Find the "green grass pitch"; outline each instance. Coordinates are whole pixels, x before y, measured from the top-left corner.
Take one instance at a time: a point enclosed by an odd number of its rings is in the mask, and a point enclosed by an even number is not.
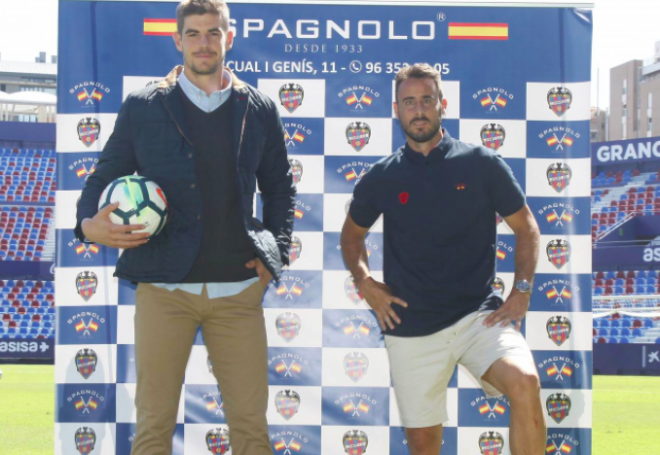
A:
[[[660,450],[657,439],[660,434],[660,377],[602,376],[595,376],[594,380],[593,455],[660,455]],[[53,453],[54,441],[54,366],[14,365],[0,365],[4,375],[0,382],[0,453],[4,455],[47,455]]]

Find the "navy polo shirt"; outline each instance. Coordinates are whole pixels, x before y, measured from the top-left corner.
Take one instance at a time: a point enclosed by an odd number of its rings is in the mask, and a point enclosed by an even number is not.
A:
[[[483,305],[496,309],[502,299],[492,291],[490,285],[496,273],[496,212],[505,217],[518,212],[525,204],[525,196],[509,167],[499,155],[484,147],[467,144],[451,138],[445,129],[443,138],[426,158],[406,145],[375,164],[356,186],[349,213],[357,225],[370,228],[382,213],[384,220],[384,280],[394,294],[407,302],[408,309],[396,304],[391,305],[403,322],[393,330],[387,329],[386,334],[405,337],[424,336],[446,328]]]

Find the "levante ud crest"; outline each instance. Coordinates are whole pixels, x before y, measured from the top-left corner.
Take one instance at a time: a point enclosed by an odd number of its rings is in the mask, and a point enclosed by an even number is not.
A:
[[[559,162],[550,165],[547,169],[546,174],[549,185],[558,193],[561,193],[570,183],[572,176],[572,171],[568,164]]]
[[[89,271],[85,271],[78,274],[76,278],[76,286],[78,294],[83,298],[87,303],[95,293],[97,289],[98,279],[95,273]]]
[[[290,390],[279,391],[275,398],[275,403],[277,411],[285,420],[289,420],[298,412],[300,405],[301,401],[300,396],[297,392]]]
[[[565,87],[554,87],[548,91],[547,96],[547,100],[549,107],[558,117],[562,117],[571,106],[572,100],[573,100],[571,91]]]
[[[87,147],[89,147],[97,141],[100,134],[101,127],[100,122],[96,119],[91,118],[87,117],[89,118],[84,118],[78,122],[77,129],[79,140]]]
[[[549,396],[546,401],[546,408],[549,416],[558,424],[562,422],[569,414],[571,409],[571,401],[567,394],[560,393],[556,393]]]
[[[371,129],[369,125],[365,122],[358,121],[356,122],[352,122],[347,126],[345,134],[348,142],[356,152],[360,152],[369,142],[371,135]]]
[[[299,160],[291,158],[289,158],[289,161],[291,168],[293,176],[294,183],[297,184],[301,181],[303,173],[303,168],[302,164]]]
[[[225,429],[218,428],[208,431],[205,437],[206,443],[208,450],[214,454],[222,455],[228,452],[231,448],[230,441],[229,432]]]
[[[546,247],[546,252],[548,259],[558,270],[562,269],[565,264],[569,262],[571,253],[571,249],[570,245],[567,240],[560,239],[556,239],[549,242]]]
[[[297,259],[301,256],[302,250],[302,242],[298,237],[293,237],[292,240],[289,253],[289,265],[293,265]]]
[[[506,135],[505,130],[500,124],[490,123],[485,125],[481,128],[480,135],[482,142],[482,144],[486,147],[496,151],[503,145]]]
[[[77,430],[74,437],[75,441],[76,450],[82,455],[86,455],[90,453],[95,448],[96,440],[96,436],[95,432],[92,428],[86,427],[82,427]]]
[[[284,341],[288,343],[297,337],[300,331],[301,327],[301,319],[297,314],[288,312],[280,315],[276,318],[276,325],[277,331],[280,336]]]
[[[302,103],[304,98],[304,91],[302,86],[298,84],[294,83],[289,83],[282,86],[279,91],[279,97],[281,103],[289,113],[293,113]]]
[[[364,354],[359,352],[352,352],[347,354],[344,358],[343,364],[346,375],[350,378],[355,382],[358,382],[366,373],[368,369],[369,365],[369,361],[368,357]]]
[[[493,431],[489,431],[482,434],[479,439],[479,448],[482,455],[499,455],[503,453],[504,445],[504,440],[501,434]]]
[[[561,346],[569,339],[571,332],[572,328],[570,320],[564,316],[552,316],[547,322],[546,327],[547,333],[549,337],[557,346]]]
[[[346,278],[344,282],[344,287],[345,293],[351,302],[357,305],[363,301],[363,297],[355,283],[353,276],[351,275]]]
[[[95,371],[98,360],[97,356],[94,350],[90,349],[82,349],[77,352],[75,358],[75,362],[77,371],[84,379],[88,379]]]
[[[344,434],[342,440],[345,453],[349,455],[361,455],[366,453],[369,441],[366,433],[362,431],[358,430],[350,430]]]

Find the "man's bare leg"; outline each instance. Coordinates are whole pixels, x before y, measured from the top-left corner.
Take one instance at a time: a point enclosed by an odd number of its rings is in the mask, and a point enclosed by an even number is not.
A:
[[[482,378],[493,386],[507,397],[511,404],[511,412],[509,440],[512,455],[541,455],[545,454],[547,431],[545,418],[540,393],[540,381],[535,366],[528,358],[519,356],[501,358],[491,366]]]
[[[442,445],[442,436],[443,428],[441,424],[437,426],[422,428],[405,428],[409,451],[411,455],[439,455]]]

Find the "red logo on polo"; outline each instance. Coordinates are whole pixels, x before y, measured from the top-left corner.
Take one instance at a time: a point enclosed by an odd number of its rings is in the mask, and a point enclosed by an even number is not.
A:
[[[405,205],[408,202],[409,198],[409,193],[407,192],[402,192],[401,194],[400,192],[399,198],[400,202]]]

